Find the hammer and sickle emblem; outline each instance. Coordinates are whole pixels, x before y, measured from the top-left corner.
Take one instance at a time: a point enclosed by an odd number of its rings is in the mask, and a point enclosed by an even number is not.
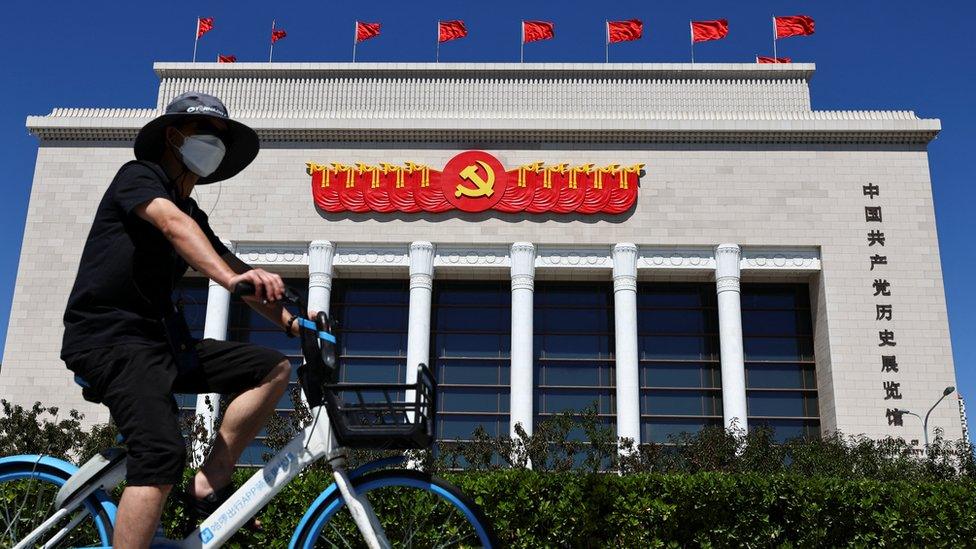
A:
[[[476,160],[477,165],[472,164],[461,170],[459,174],[462,179],[472,182],[476,188],[471,188],[459,183],[456,187],[455,197],[459,197],[463,196],[475,198],[480,197],[489,197],[494,193],[493,188],[495,180],[495,175],[491,167],[481,160]],[[482,178],[478,171],[479,164],[487,174],[487,180]]]

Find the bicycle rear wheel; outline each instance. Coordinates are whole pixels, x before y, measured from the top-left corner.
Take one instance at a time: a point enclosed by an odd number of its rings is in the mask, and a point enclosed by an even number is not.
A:
[[[62,470],[39,462],[32,463],[20,461],[11,463],[0,464],[0,547],[12,547],[39,526],[57,510],[54,504],[58,491],[71,475]],[[113,532],[111,515],[99,498],[93,495],[87,498],[81,507],[72,515],[62,519],[47,531],[40,542],[34,545],[38,547],[71,521],[76,513],[87,511],[87,516],[53,547],[110,547]]]
[[[388,470],[372,473],[353,479],[352,483],[358,494],[365,494],[393,547],[402,548],[480,547],[491,548],[498,545],[491,527],[478,506],[445,481],[416,471],[404,470]],[[292,539],[291,547],[306,549],[318,547],[366,547],[348,512],[339,512],[346,505],[336,490],[318,505],[299,526]]]

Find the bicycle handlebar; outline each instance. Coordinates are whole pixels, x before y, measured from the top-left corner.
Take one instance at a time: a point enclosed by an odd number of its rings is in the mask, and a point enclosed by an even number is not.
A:
[[[286,285],[284,292],[284,301],[295,305],[299,307],[299,316],[303,318],[307,318],[307,308],[297,291]],[[238,282],[235,286],[232,292],[233,296],[241,297],[252,296],[256,293],[256,288],[252,283],[246,282]]]

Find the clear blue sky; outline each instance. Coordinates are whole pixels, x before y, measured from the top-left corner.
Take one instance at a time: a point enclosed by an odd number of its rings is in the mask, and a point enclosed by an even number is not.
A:
[[[976,3],[969,1],[849,1],[650,2],[646,0],[590,1],[495,0],[488,2],[375,0],[370,2],[307,1],[251,1],[79,2],[38,0],[4,3],[5,22],[4,45],[0,50],[0,165],[5,169],[0,211],[0,336],[5,338],[38,142],[23,127],[28,114],[46,114],[54,107],[154,107],[158,82],[151,68],[152,61],[190,61],[195,16],[215,16],[217,27],[200,41],[198,60],[214,60],[216,53],[235,54],[240,61],[266,61],[272,18],[289,33],[275,48],[276,61],[349,61],[353,20],[382,22],[382,36],[359,46],[359,61],[433,61],[436,19],[465,19],[471,36],[443,46],[441,61],[517,61],[520,19],[546,19],[556,23],[556,39],[526,46],[526,61],[593,62],[603,61],[603,20],[639,18],[645,22],[644,40],[613,46],[611,60],[625,62],[688,62],[688,20],[728,18],[731,32],[726,40],[698,45],[695,58],[700,62],[750,62],[755,54],[771,55],[771,15],[813,15],[817,24],[816,36],[781,40],[779,54],[818,64],[811,84],[814,109],[909,109],[942,120],[943,130],[929,150],[954,357],[960,388],[976,407],[976,339],[970,335],[976,327],[976,302],[969,277],[974,276],[974,191],[976,53],[971,22],[976,19]]]

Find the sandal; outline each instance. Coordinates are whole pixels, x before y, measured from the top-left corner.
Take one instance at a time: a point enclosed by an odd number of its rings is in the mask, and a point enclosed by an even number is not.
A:
[[[211,515],[225,502],[226,502],[235,491],[234,485],[228,485],[200,499],[190,495],[188,491],[181,491],[180,496],[183,501],[185,509],[192,525],[197,525],[203,520]],[[262,529],[257,517],[251,517],[243,526],[243,528],[256,531]]]

